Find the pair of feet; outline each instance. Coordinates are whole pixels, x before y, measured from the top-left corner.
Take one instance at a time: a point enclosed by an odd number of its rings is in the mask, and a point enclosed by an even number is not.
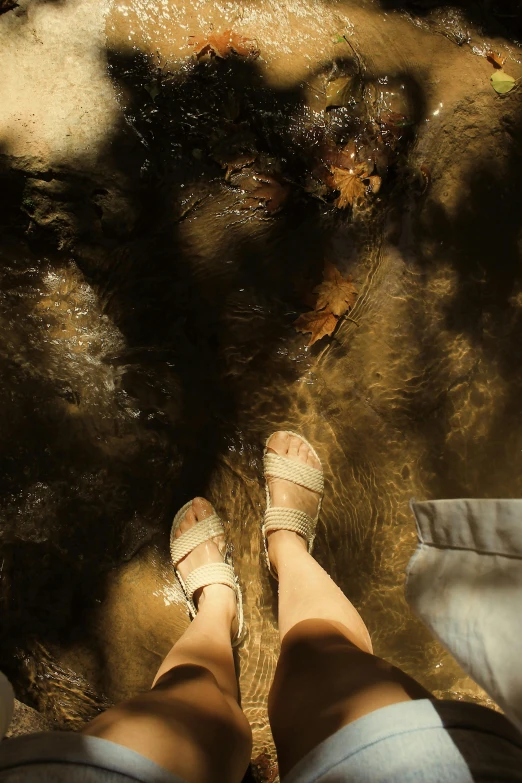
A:
[[[267,478],[272,506],[302,510],[314,518],[318,508],[319,494],[284,479]],[[267,445],[269,451],[315,468],[320,468],[320,464],[308,445],[300,437],[281,431],[273,434]],[[225,543],[223,536],[219,536],[200,544],[176,565],[184,581],[192,571],[203,565],[222,562]],[[228,587],[220,584],[213,584],[201,589],[194,597],[195,602],[198,607],[210,599],[214,603],[230,618],[231,637],[237,629],[235,593]],[[301,536],[288,530],[279,530],[268,534],[268,553],[270,561],[276,572],[284,557],[291,553],[294,547],[306,548],[307,544]],[[175,534],[177,538],[190,529],[195,523],[205,519],[214,513],[214,509],[208,501],[202,498],[195,498],[185,514]]]

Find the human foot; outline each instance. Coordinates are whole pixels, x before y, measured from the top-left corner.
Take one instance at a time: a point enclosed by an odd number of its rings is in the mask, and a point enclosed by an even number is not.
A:
[[[214,611],[222,611],[230,624],[232,637],[238,632],[237,608],[235,591],[225,584],[210,584],[197,590],[193,597],[194,605],[200,610],[204,603],[211,603]],[[202,566],[218,563],[223,563],[226,547],[224,536],[219,534],[198,545],[177,563],[176,568],[179,572],[184,582],[186,582],[190,574]],[[210,503],[203,498],[198,497],[193,499],[190,505],[185,512],[174,534],[174,539],[177,540],[197,523],[209,518],[214,515],[215,511]]]
[[[317,515],[321,494],[289,480],[267,476],[267,483],[272,507],[295,509],[305,512],[313,520]],[[308,466],[317,470],[321,470],[321,465],[312,449],[302,438],[289,432],[279,431],[272,435],[267,444],[267,451]],[[290,530],[282,529],[267,532],[267,546],[270,563],[277,573],[277,561],[283,550],[296,546],[306,549],[308,543],[303,536]]]

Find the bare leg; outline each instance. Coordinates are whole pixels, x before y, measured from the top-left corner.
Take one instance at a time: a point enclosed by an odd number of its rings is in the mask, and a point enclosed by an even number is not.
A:
[[[238,690],[231,643],[236,621],[236,606],[234,592],[224,585],[212,585],[202,590],[198,600],[198,615],[168,654],[159,669],[151,690],[116,706],[99,715],[84,729],[82,733],[98,736],[135,750],[191,783],[240,783],[250,762],[251,746],[251,729],[238,703]],[[208,562],[218,562],[222,559],[218,547],[222,542],[217,539],[200,545],[180,563],[180,571],[184,577],[195,568]],[[180,534],[213,512],[207,500],[195,499],[180,527]]]
[[[398,702],[419,698],[432,698],[429,693],[405,673],[373,655],[369,633],[358,612],[337,586],[307,551],[304,540],[291,531],[277,531],[269,535],[268,547],[270,559],[279,576],[279,624],[282,648],[269,699],[270,722],[277,750],[281,774],[285,774],[315,746],[345,725],[377,709]],[[302,509],[313,516],[317,507],[317,496],[312,492],[280,479],[271,479],[269,487],[274,505]],[[269,446],[278,453],[317,467],[316,459],[301,439],[276,432]]]

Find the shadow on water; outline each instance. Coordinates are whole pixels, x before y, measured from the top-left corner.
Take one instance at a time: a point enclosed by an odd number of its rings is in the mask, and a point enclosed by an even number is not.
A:
[[[302,85],[284,90],[266,86],[256,62],[233,57],[223,61],[195,62],[174,74],[164,74],[143,57],[108,53],[109,73],[121,92],[126,113],[106,152],[106,169],[89,170],[81,161],[44,172],[4,169],[2,206],[5,259],[3,285],[5,326],[10,342],[2,361],[4,409],[9,412],[2,455],[2,643],[0,665],[38,705],[38,689],[21,663],[35,640],[51,648],[80,643],[88,633],[90,617],[104,597],[104,574],[159,534],[164,546],[174,510],[189,497],[205,493],[219,454],[241,442],[236,423],[238,399],[244,407],[249,394],[265,395],[264,408],[284,413],[280,391],[298,377],[309,361],[291,324],[303,306],[296,291],[301,281],[319,281],[329,231],[340,219],[331,198],[311,194],[307,185],[325,130],[311,132],[302,118],[305,102]],[[84,329],[91,354],[85,359],[71,325],[71,318],[87,318]],[[57,298],[41,310],[41,298],[52,280]],[[271,198],[284,200],[284,209],[271,211]],[[346,130],[339,121],[332,131],[338,141]],[[260,177],[252,177],[251,166],[256,159]]]
[[[441,325],[445,336],[461,338],[469,351],[462,359],[462,370],[458,377],[444,380],[449,340],[419,341],[417,388],[412,389],[402,426],[413,425],[430,447],[426,452],[423,467],[428,497],[517,497],[522,491],[520,472],[512,462],[520,447],[518,425],[520,414],[522,331],[520,245],[520,228],[517,216],[522,172],[522,149],[520,143],[522,124],[522,107],[519,100],[501,119],[503,156],[494,160],[486,156],[474,163],[456,206],[447,207],[441,202],[428,198],[413,220],[415,262],[427,279],[443,266],[452,271],[452,295],[443,304]],[[476,421],[466,433],[474,444],[470,450],[451,440],[460,427],[466,430],[466,414],[475,411]],[[454,393],[457,387],[465,388],[468,396],[462,422],[455,420],[456,413]],[[427,314],[417,309],[413,314],[419,334],[426,333]],[[487,418],[488,430],[482,427]]]
[[[474,26],[486,36],[499,37],[516,42],[522,38],[522,5],[519,0],[462,0],[450,3],[439,0],[379,0],[380,4],[383,9],[394,11],[404,11],[414,19],[430,21],[451,39],[458,43],[464,43],[467,36],[467,30],[459,24],[460,20]]]

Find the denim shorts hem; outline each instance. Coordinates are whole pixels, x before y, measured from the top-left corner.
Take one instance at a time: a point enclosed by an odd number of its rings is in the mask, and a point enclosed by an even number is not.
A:
[[[352,783],[387,780],[391,783],[405,783],[410,781],[430,781],[442,783],[480,779],[471,761],[462,754],[462,738],[466,749],[475,744],[483,750],[490,746],[496,750],[492,755],[504,754],[513,768],[513,775],[499,780],[522,781],[522,737],[514,726],[501,714],[476,704],[456,701],[434,701],[423,699],[395,704],[375,711],[342,728],[311,751],[284,777],[284,783],[314,783],[318,781],[345,781]],[[469,770],[470,778],[464,777]],[[453,741],[458,733],[458,742]],[[482,763],[477,755],[477,764]]]

